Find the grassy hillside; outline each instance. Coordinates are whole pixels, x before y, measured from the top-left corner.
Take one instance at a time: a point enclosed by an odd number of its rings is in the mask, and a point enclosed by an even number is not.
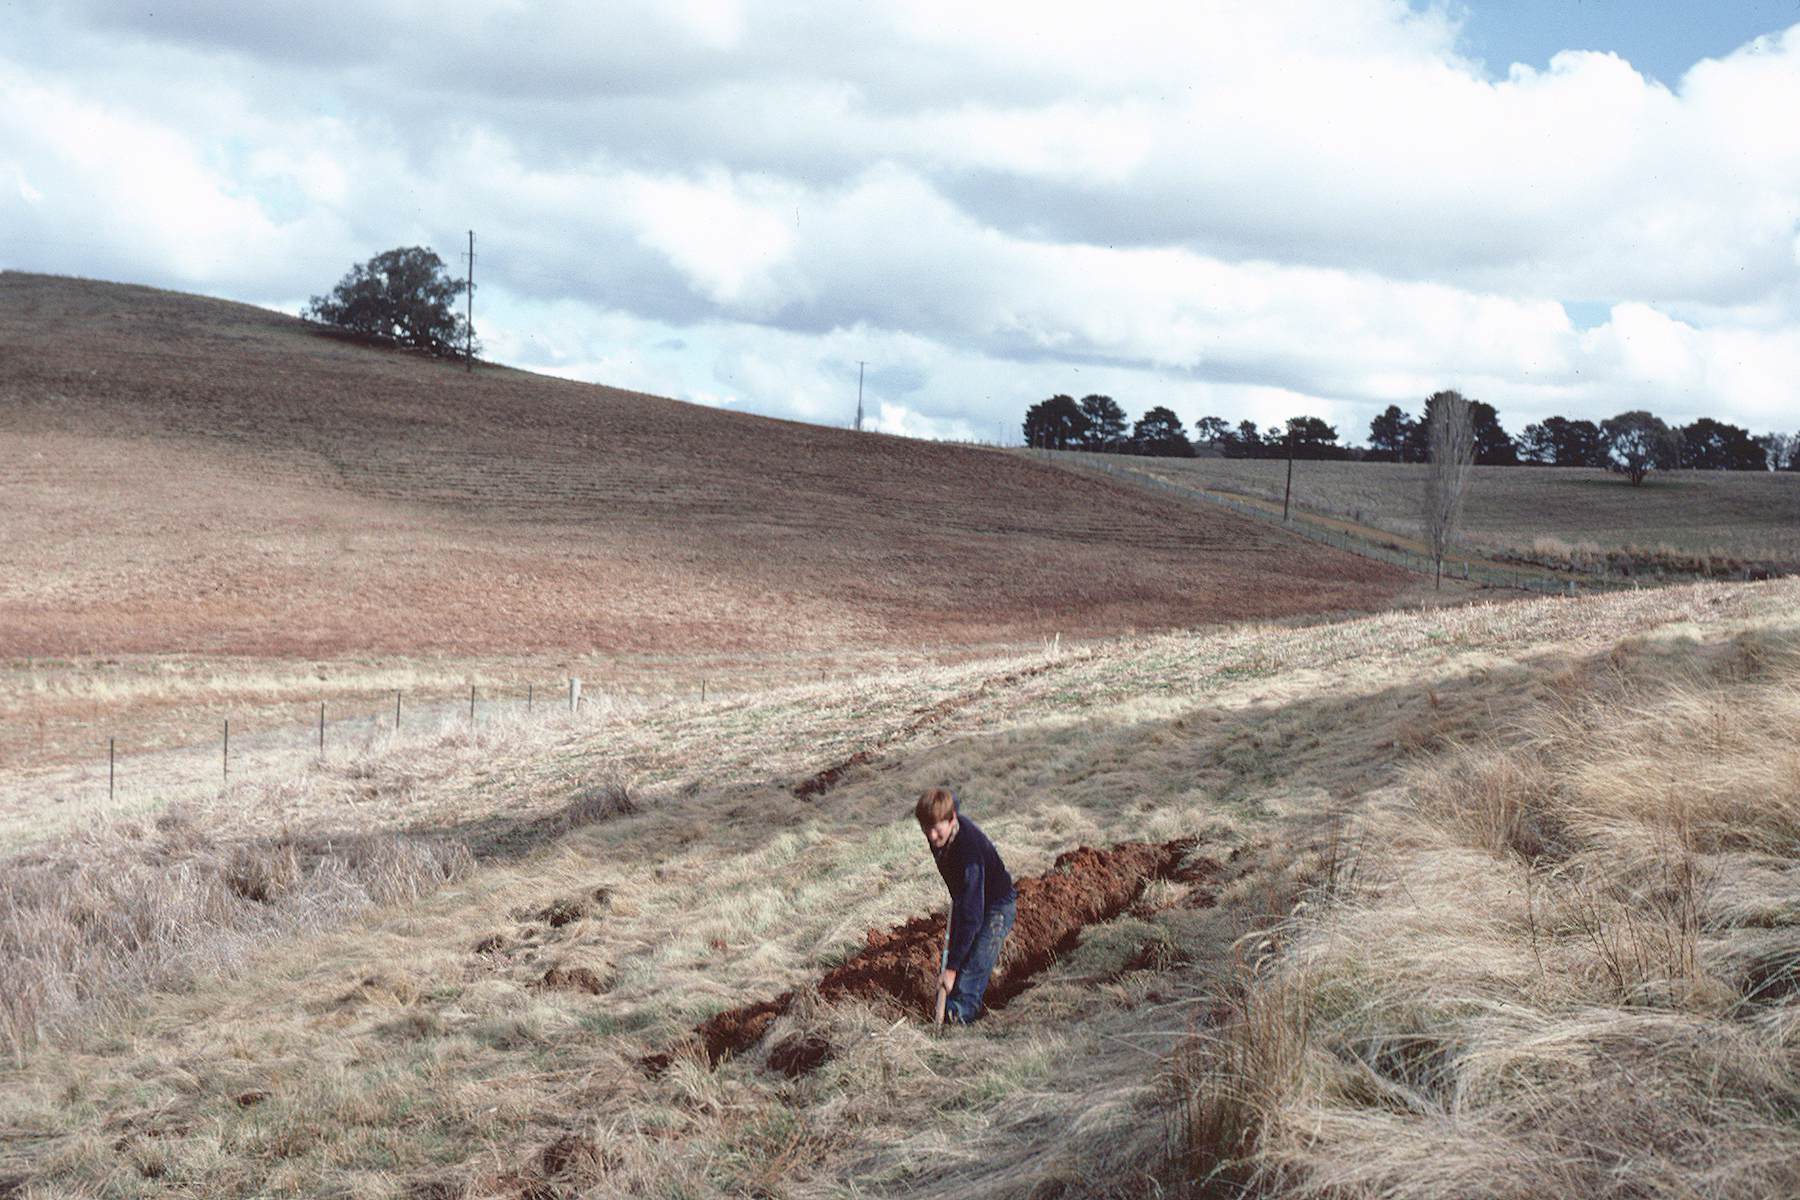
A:
[[[1320,609],[1378,607],[1404,581],[1217,516],[990,452],[782,422],[489,367],[477,371],[319,336],[300,321],[241,306],[139,289],[8,273],[0,276],[0,426],[7,430],[7,541],[50,560],[7,586],[2,657],[171,653],[325,656],[354,652],[433,654],[812,652],[824,647],[984,641],[1111,632],[1118,623],[1174,627],[1284,614],[1296,586]],[[1202,558],[1234,577],[1227,588],[1192,570]]]
[[[1800,570],[1800,473],[1683,471],[1655,472],[1634,488],[1622,476],[1598,469],[1528,467],[1475,467],[1462,521],[1463,543],[1478,553],[1554,566],[1611,564],[1612,568],[1728,577],[1750,569]],[[1388,533],[1418,539],[1425,467],[1419,464],[1300,462],[1294,468],[1292,502],[1297,509],[1344,519]],[[1134,467],[1191,487],[1282,503],[1287,484],[1287,461],[1213,459],[1134,461]]]
[[[0,768],[58,763],[122,737],[121,753],[213,736],[223,718],[304,724],[306,704],[365,702],[410,674],[409,703],[454,704],[472,686],[552,684],[571,675],[687,691],[700,683],[801,679],[914,656],[1321,611],[1376,611],[1410,585],[1408,577],[1224,515],[982,449],[925,443],[777,421],[482,365],[476,370],[332,338],[297,320],[254,308],[123,285],[0,273],[0,530],[10,568],[0,580]],[[204,713],[184,732],[159,713]]]

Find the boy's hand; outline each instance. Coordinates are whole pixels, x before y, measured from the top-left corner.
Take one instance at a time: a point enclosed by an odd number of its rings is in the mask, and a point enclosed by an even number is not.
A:
[[[957,970],[946,969],[941,973],[938,983],[939,990],[946,993],[953,990],[957,976]]]

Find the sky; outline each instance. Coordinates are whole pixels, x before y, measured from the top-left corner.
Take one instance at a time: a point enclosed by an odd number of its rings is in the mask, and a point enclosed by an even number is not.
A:
[[[1415,415],[1444,387],[1493,405],[1510,434],[1552,415],[1595,421],[1643,408],[1678,426],[1706,415],[1759,433],[1800,430],[1800,0],[1041,0],[1031,5],[942,0],[375,0],[248,4],[240,0],[0,0],[0,267],[146,284],[298,312],[357,264],[393,247],[428,246],[461,278],[474,231],[474,323],[486,357],[509,365],[742,411],[850,428],[913,436],[1017,444],[1025,409],[1054,394],[1112,396],[1133,420],[1154,407],[1262,425],[1316,415],[1358,445],[1389,404]]]

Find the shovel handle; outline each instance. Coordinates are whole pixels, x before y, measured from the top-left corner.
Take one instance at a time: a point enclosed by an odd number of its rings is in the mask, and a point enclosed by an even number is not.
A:
[[[943,981],[943,975],[948,966],[948,960],[954,913],[954,900],[946,911],[946,929],[938,979],[936,998],[935,1024],[941,1027],[944,1021],[948,991]]]

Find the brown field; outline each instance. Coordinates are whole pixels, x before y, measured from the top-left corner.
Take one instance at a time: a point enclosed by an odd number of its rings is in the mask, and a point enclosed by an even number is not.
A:
[[[206,739],[234,702],[269,721],[304,724],[307,704],[329,699],[379,710],[381,688],[410,689],[419,701],[450,705],[471,685],[552,685],[573,674],[619,687],[749,686],[1006,646],[1317,613],[1380,610],[1415,583],[1407,576],[1223,515],[980,448],[926,443],[777,421],[481,365],[476,370],[357,345],[264,310],[136,287],[9,273],[0,276],[0,521],[10,567],[0,588],[0,770],[56,762],[123,734],[134,751],[184,740],[178,729],[143,724],[168,707],[205,712]]]
[[[1800,472],[1654,471],[1636,488],[1624,476],[1597,469],[1522,466],[1475,468],[1460,527],[1463,544],[1477,552],[1504,559],[1557,565],[1610,563],[1612,567],[1727,578],[1760,568],[1800,572]],[[1418,539],[1423,464],[1296,462],[1291,500],[1296,510],[1344,519],[1387,533]],[[1133,467],[1187,486],[1281,503],[1287,484],[1286,460],[1134,460]]]
[[[857,437],[487,369],[458,371],[317,337],[285,318],[160,292],[0,275],[0,412],[6,419],[5,750],[0,782],[0,1198],[433,1200],[882,1196],[942,1200],[1765,1198],[1800,1191],[1800,581],[1701,584],[1487,604],[1499,595],[1444,593],[1231,518],[993,451]],[[1020,914],[983,1023],[940,1033],[923,1013],[945,901],[909,805],[932,785],[952,786],[1020,880]],[[195,720],[230,720],[237,767],[222,781],[219,746],[178,747]],[[135,739],[116,801],[91,748],[118,729]],[[592,689],[578,712],[554,702],[571,674]],[[323,751],[309,727],[323,701],[333,715]]]

